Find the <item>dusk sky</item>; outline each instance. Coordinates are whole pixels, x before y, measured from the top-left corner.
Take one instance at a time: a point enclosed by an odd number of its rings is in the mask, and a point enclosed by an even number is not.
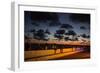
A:
[[[48,36],[49,39],[54,39],[54,34],[55,34],[57,30],[65,30],[66,33],[70,30],[74,31],[77,35],[78,36],[82,35],[83,34],[87,34],[85,35],[90,36],[90,14],[81,14],[77,13],[79,14],[73,13],[60,13],[56,12],[58,13],[50,12],[38,12],[30,11],[26,11],[24,12],[24,16],[25,30],[24,28],[25,35],[27,35],[31,37],[33,36],[32,32],[31,32],[34,28],[36,32],[37,31],[40,29],[45,30],[43,31],[49,30],[50,34]],[[91,37],[87,38],[88,39]],[[65,34],[64,36],[66,36]],[[78,38],[79,40],[79,37]]]

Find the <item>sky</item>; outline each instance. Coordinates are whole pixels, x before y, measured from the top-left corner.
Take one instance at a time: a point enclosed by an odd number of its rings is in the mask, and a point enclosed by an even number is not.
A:
[[[77,13],[79,14],[75,13],[66,13],[50,12],[44,12],[28,11],[24,11],[24,26],[25,24],[24,29],[25,36],[26,35],[32,37],[33,37],[33,33],[31,32],[34,28],[36,32],[37,31],[41,29],[45,31],[48,30],[49,30],[50,34],[47,34],[49,35],[45,38],[54,39],[55,39],[54,34],[58,33],[55,31],[60,30],[65,30],[65,33],[69,33],[67,32],[71,30],[73,31],[78,35],[76,36],[80,36],[82,37],[76,37],[79,39],[88,39],[88,40],[91,38],[85,38],[81,36],[83,34],[87,34],[85,35],[90,36],[90,14],[81,14]],[[63,34],[64,38],[65,37],[67,36]]]

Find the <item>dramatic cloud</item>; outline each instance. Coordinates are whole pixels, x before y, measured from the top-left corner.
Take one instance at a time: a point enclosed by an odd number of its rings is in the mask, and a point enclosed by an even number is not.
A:
[[[49,26],[58,26],[62,24],[58,21],[51,21],[49,24]]]
[[[48,20],[53,21],[57,21],[58,19],[58,17],[56,13],[52,13],[48,12],[49,13],[45,12],[31,12],[30,10],[29,14],[30,13],[31,20],[36,21],[44,21],[44,22]],[[27,11],[27,13],[28,13],[28,12]]]
[[[81,37],[86,38],[90,38],[90,36],[85,34],[82,34]]]
[[[74,36],[77,35],[75,31],[71,30],[70,30],[66,33],[64,34],[66,35],[70,35]]]
[[[69,29],[73,29],[73,26],[69,24],[62,24],[61,28]]]
[[[82,26],[80,26],[80,29],[86,30],[86,27]]]
[[[45,32],[47,34],[51,34],[49,30],[47,28]]]
[[[34,22],[32,22],[32,26],[33,25],[38,27],[40,25],[38,23]]]
[[[63,39],[65,32],[65,30],[57,30],[55,34],[54,33],[54,37],[59,39],[59,40]]]
[[[56,34],[64,34],[65,32],[65,30],[58,30],[57,29]]]
[[[83,22],[81,23],[85,22],[90,23],[90,14],[71,14],[70,17],[71,20],[77,22]]]
[[[40,29],[34,34],[34,38],[40,40],[44,40],[46,37],[45,33],[43,29]]]
[[[65,13],[49,12],[41,12],[37,11],[39,12],[35,11],[25,11],[24,14],[24,24],[25,22],[24,26],[25,24],[24,28],[25,32],[24,30],[26,36],[24,37],[27,38],[27,36],[32,37],[35,39],[41,40],[50,39],[50,40],[53,39],[51,40],[55,39],[62,40],[62,39],[67,41],[68,40],[72,41],[74,40],[78,40],[79,38],[79,41],[82,37],[82,39],[86,38],[89,39],[90,35],[90,14],[70,13]],[[83,35],[84,34],[86,35]]]

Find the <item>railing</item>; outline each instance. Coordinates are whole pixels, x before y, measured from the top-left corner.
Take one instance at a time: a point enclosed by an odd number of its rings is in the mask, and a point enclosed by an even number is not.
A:
[[[25,51],[38,50],[47,50],[54,49],[56,52],[57,48],[58,50],[59,48],[62,53],[62,50],[66,48],[66,49],[69,48],[76,48],[77,51],[77,48],[81,48],[86,50],[90,50],[90,45],[74,45],[62,44],[58,44],[50,43],[52,44],[45,43],[41,44],[37,43],[39,44],[35,43],[25,43]]]

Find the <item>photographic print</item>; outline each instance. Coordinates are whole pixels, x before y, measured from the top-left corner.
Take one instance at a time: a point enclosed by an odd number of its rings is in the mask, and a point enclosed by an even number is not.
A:
[[[43,61],[60,60],[66,60],[83,59],[90,59],[90,45],[91,47],[90,42],[90,14],[86,13],[76,13],[58,12],[52,12],[34,11],[24,11],[24,60],[25,62],[36,61]]]

